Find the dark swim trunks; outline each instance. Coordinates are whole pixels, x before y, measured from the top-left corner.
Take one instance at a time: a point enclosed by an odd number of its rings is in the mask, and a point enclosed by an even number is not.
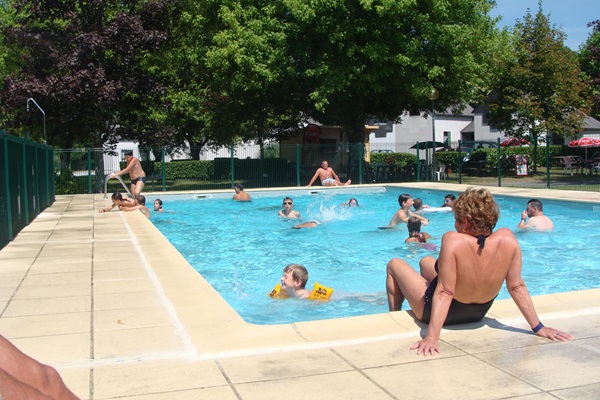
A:
[[[445,321],[444,326],[449,325],[481,321],[492,305],[496,297],[487,302],[482,304],[474,303],[468,304],[460,302],[454,299],[453,298]],[[425,293],[425,300],[422,321],[428,323],[430,319],[433,295],[437,286],[438,278],[436,276],[429,285]],[[487,236],[482,235],[484,238],[478,237],[478,243],[483,250]],[[438,260],[435,261],[435,271],[438,272]]]
[[[146,181],[146,178],[145,176],[143,177],[136,178],[131,180],[131,184],[133,185],[138,184],[136,183],[140,181],[143,182],[145,185]]]

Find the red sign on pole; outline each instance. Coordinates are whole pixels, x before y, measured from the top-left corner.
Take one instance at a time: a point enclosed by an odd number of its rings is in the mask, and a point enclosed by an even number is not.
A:
[[[321,128],[317,125],[314,124],[310,124],[305,127],[304,134],[304,143],[307,144],[315,144],[319,137],[321,133]]]

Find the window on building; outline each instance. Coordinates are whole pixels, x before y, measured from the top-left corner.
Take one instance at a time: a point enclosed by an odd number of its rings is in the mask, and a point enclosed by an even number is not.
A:
[[[451,146],[451,132],[449,131],[444,131],[443,134],[443,139],[446,146],[449,147]]]
[[[130,149],[121,149],[120,152],[120,161],[125,161],[125,153],[129,151],[133,151]]]

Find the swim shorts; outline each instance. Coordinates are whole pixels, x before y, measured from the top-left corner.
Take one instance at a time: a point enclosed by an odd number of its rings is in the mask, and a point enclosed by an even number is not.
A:
[[[133,185],[138,184],[136,183],[140,181],[143,182],[145,185],[146,181],[146,177],[144,176],[142,177],[136,178],[131,180],[131,184]]]
[[[329,178],[322,180],[322,186],[327,186],[327,184],[335,184],[336,180],[332,178]]]

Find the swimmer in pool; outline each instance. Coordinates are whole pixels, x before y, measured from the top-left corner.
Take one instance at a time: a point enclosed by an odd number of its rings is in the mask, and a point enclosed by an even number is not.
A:
[[[413,206],[414,212],[418,213],[424,211],[424,209],[429,208],[430,208],[430,206],[425,204],[423,204],[423,200],[420,198],[415,198],[413,201]]]
[[[425,336],[411,347],[419,355],[432,355],[440,353],[439,338],[443,326],[447,325],[481,321],[486,314],[505,282],[511,296],[535,335],[555,341],[569,341],[574,337],[565,332],[543,325],[538,316],[527,288],[522,278],[522,254],[518,241],[510,229],[502,228],[494,231],[499,215],[499,208],[489,190],[481,188],[469,188],[454,201],[455,231],[444,233],[438,260],[428,255],[420,261],[421,275],[406,262],[398,258],[391,259],[387,266],[386,287],[390,312],[400,310],[406,298],[416,319],[429,324]]]
[[[444,197],[444,201],[443,204],[439,207],[448,207],[452,208],[453,207],[453,203],[456,199],[456,196],[453,194],[448,194]]]
[[[153,205],[154,211],[159,212],[164,212],[163,205],[163,204],[162,200],[158,199],[155,199]]]
[[[428,225],[428,219],[412,212],[411,209],[414,203],[412,197],[408,194],[401,194],[398,198],[398,202],[401,208],[395,213],[392,219],[388,224],[388,228],[394,227],[399,223],[406,223],[411,216],[415,216],[420,219],[423,225]]]
[[[131,207],[137,205],[136,201],[134,199],[127,197],[123,197],[121,193],[116,192],[111,195],[112,205],[98,210],[99,213],[109,212],[116,207],[121,210],[125,207]]]
[[[281,278],[281,291],[289,297],[302,299],[306,299],[310,294],[309,290],[304,289],[308,280],[308,271],[304,266],[297,264],[288,264],[283,270],[283,274]]]
[[[244,202],[251,201],[251,197],[245,191],[244,193],[244,188],[242,184],[238,183],[234,183],[234,189],[235,193],[233,196],[233,200]]]
[[[345,207],[357,207],[359,206],[358,201],[356,198],[352,198],[348,200],[348,202],[341,203],[340,206]]]
[[[543,213],[543,206],[540,200],[534,199],[530,199],[527,204],[526,210],[522,212],[521,217],[520,223],[518,224],[518,228],[523,229],[548,230],[554,229],[554,225],[551,219]],[[529,221],[526,220],[529,218]]]
[[[320,222],[316,220],[312,220],[307,222],[293,226],[292,228],[295,229],[311,228],[315,228],[316,226],[320,225]]]
[[[131,206],[121,207],[122,211],[129,211],[140,210],[147,218],[151,218],[150,211],[145,205],[145,196],[143,195],[138,195],[137,199],[136,200],[138,204]]]
[[[421,232],[421,226],[422,224],[420,219],[415,216],[411,216],[407,222],[407,227],[409,235],[407,239],[405,239],[405,243],[427,243],[428,238],[429,239],[433,237],[426,232]]]
[[[284,208],[277,213],[281,217],[293,219],[301,218],[301,214],[297,211],[293,210],[293,200],[289,197],[285,197],[283,200],[283,206]]]

